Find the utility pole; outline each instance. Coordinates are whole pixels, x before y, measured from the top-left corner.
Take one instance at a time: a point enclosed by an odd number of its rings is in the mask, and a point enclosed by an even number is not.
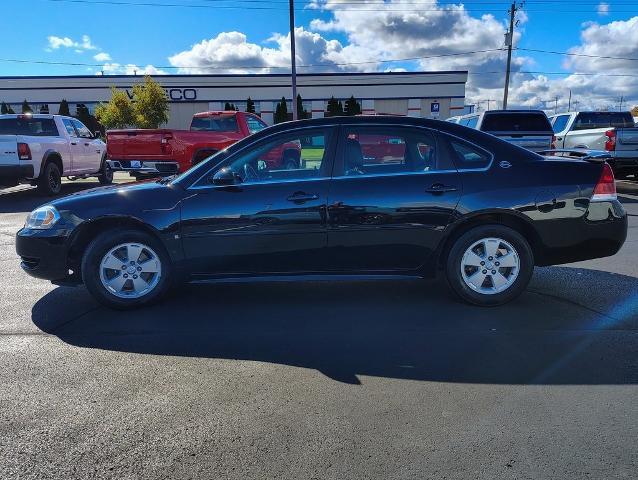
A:
[[[568,108],[568,112],[571,112],[571,106],[572,96],[572,92],[570,88],[569,93]]]
[[[296,64],[295,41],[295,29],[294,6],[294,0],[289,0],[290,24],[290,32],[291,54],[291,70],[292,92],[292,101],[291,101],[293,116],[293,120],[297,120],[297,96],[296,73]]]
[[[557,114],[558,108],[558,101],[559,97],[557,96],[555,96],[555,114]]]
[[[622,105],[624,100],[624,96],[621,96],[620,98],[619,111],[622,111]]]
[[[508,93],[510,80],[511,62],[513,43],[513,36],[515,24],[515,17],[518,7],[515,1],[511,5],[509,12],[510,14],[510,21],[509,30],[506,35],[506,45],[508,48],[505,83],[503,101],[503,109],[507,110],[508,97]]]

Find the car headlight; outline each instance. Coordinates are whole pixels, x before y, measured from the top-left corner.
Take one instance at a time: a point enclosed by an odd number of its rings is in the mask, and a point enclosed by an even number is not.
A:
[[[49,229],[60,220],[60,215],[56,208],[50,205],[46,205],[33,210],[27,217],[25,224],[25,228],[36,229]]]

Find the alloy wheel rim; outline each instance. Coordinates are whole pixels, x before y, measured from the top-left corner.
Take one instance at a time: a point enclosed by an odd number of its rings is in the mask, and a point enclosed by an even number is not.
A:
[[[493,295],[503,292],[511,287],[518,276],[520,269],[520,258],[515,248],[508,242],[502,239],[493,237],[487,237],[474,242],[465,252],[461,260],[461,274],[464,282],[472,290],[485,295]]]
[[[49,175],[48,182],[49,180],[49,187],[51,191],[56,192],[58,191],[61,185],[61,179],[57,174],[56,176],[56,172],[52,170]]]
[[[159,257],[154,250],[144,244],[131,242],[118,245],[109,250],[102,258],[100,265],[100,279],[102,284],[107,291],[119,298],[136,299],[147,295],[156,288],[161,278],[162,266]]]

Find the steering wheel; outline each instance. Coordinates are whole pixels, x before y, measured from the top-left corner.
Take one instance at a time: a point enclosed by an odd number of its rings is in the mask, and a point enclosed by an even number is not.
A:
[[[244,177],[243,182],[252,181],[257,181],[259,180],[259,176],[257,172],[253,166],[248,163],[247,163],[243,165]]]

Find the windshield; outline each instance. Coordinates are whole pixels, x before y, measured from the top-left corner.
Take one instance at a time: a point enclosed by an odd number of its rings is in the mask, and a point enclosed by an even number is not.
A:
[[[232,114],[225,115],[218,115],[203,117],[193,117],[190,129],[193,131],[206,131],[229,132],[236,132],[238,128],[236,116]]]

